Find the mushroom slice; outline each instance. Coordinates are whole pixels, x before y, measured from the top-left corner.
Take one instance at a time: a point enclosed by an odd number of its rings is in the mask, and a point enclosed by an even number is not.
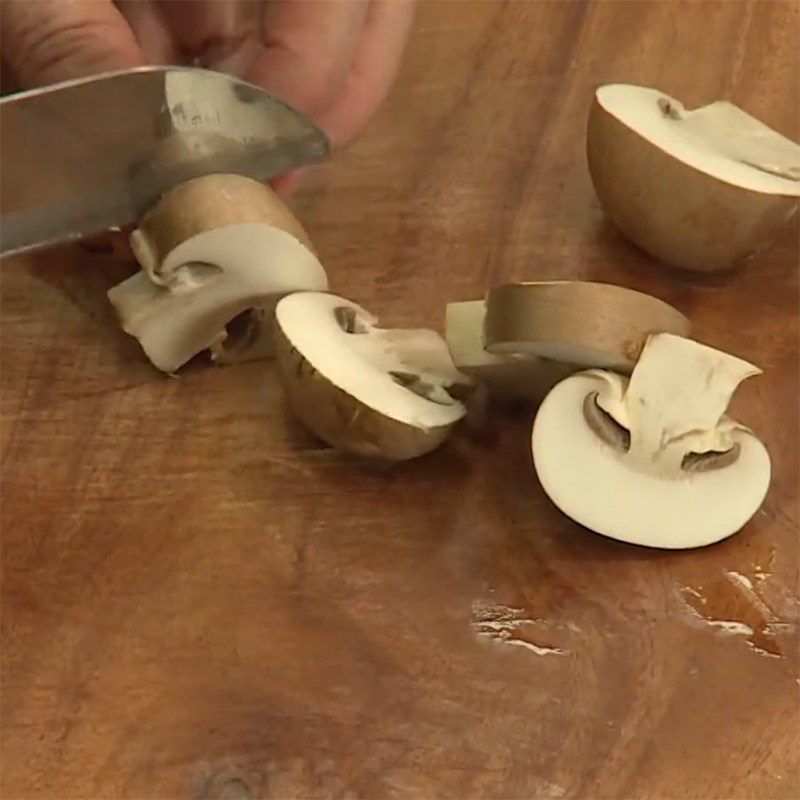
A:
[[[376,318],[355,303],[332,294],[317,292],[303,292],[284,297],[277,305],[275,315],[278,366],[290,406],[301,421],[330,445],[356,455],[401,461],[423,455],[441,444],[466,411],[462,403],[453,396],[469,382],[453,365],[444,341],[432,330],[379,329]]]
[[[492,355],[484,349],[483,337],[486,308],[483,300],[449,303],[446,308],[446,340],[454,364],[460,371],[486,387],[489,395],[499,400],[511,402],[540,402],[550,389],[560,380],[574,373],[578,367],[535,356],[514,354],[504,355]]]
[[[268,186],[240,175],[210,175],[188,181],[167,193],[145,216],[131,236],[131,246],[142,269],[107,293],[125,331],[138,339],[148,358],[161,370],[172,373],[201,351],[211,348],[213,360],[224,364],[272,355],[271,322],[276,300],[291,291],[327,289],[327,277],[302,226]]]
[[[611,284],[575,281],[553,281],[505,284],[492,289],[487,297],[484,330],[485,349],[492,355],[524,354],[580,366],[610,369],[627,373],[631,371],[649,335],[664,332],[685,336],[689,331],[689,320],[667,303],[643,293]]]
[[[650,336],[630,378],[599,370],[585,371],[563,381],[547,395],[536,415],[532,435],[533,460],[543,489],[562,512],[590,530],[626,542],[660,548],[691,548],[711,544],[739,531],[762,504],[770,482],[771,466],[768,451],[752,432],[725,415],[730,398],[742,379],[761,373],[754,365],[694,341],[668,334]]]
[[[702,271],[728,269],[769,245],[781,228],[797,210],[800,196],[800,147],[730,102],[717,102],[689,111],[679,101],[653,88],[614,83],[597,89],[589,117],[587,132],[588,166],[597,196],[608,217],[631,241],[658,259],[681,268]]]

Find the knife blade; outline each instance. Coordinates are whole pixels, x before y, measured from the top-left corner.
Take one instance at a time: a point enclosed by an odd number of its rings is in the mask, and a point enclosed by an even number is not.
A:
[[[227,75],[194,67],[143,67],[74,80],[0,98],[0,258],[40,249],[135,222],[164,192],[184,181],[210,173],[231,172],[264,181],[328,155],[329,140],[305,115],[257,87]]]

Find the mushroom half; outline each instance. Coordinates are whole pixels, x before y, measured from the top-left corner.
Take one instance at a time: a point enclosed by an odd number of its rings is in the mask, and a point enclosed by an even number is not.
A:
[[[174,372],[202,350],[210,349],[213,360],[223,363],[250,360],[272,355],[272,317],[276,301],[291,291],[327,289],[327,277],[302,226],[269,187],[240,175],[212,175],[193,179],[171,190],[147,213],[131,236],[131,246],[142,269],[107,293],[125,331],[137,338],[152,364],[166,372]]]
[[[376,318],[353,302],[326,292],[301,292],[280,299],[275,312],[276,351],[280,373],[289,404],[300,420],[321,438],[337,448],[356,455],[393,460],[406,460],[425,454],[440,445],[465,413],[465,406],[454,396],[467,387],[470,381],[455,368],[443,339],[432,330],[379,329]]]
[[[626,542],[660,548],[691,548],[710,544],[738,532],[761,506],[769,486],[771,469],[768,451],[754,434],[725,414],[731,396],[741,381],[761,372],[752,364],[694,341],[669,334],[651,336],[629,380],[621,375],[599,370],[582,372],[558,384],[543,401],[535,418],[532,435],[533,461],[543,489],[561,511],[590,530]]]
[[[678,311],[658,298],[617,285],[582,281],[545,281],[513,283],[497,286],[487,296],[484,338],[485,349],[492,355],[521,354],[546,358],[568,364],[630,372],[650,334],[665,332],[683,336],[688,334],[690,326],[688,319]]]
[[[625,236],[657,259],[684,269],[711,271],[734,267],[752,254],[766,248],[797,209],[800,196],[800,146],[729,102],[717,102],[689,111],[679,101],[654,88],[622,84],[602,85],[596,92],[587,127],[587,159],[595,191],[606,214]]]

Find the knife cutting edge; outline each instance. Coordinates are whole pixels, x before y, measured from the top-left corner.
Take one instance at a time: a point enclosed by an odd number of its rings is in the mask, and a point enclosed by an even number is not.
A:
[[[0,98],[0,258],[79,239],[101,231],[134,223],[164,192],[191,178],[218,172],[236,173],[264,181],[322,158],[330,152],[327,137],[306,116],[259,88],[225,74],[192,67],[144,67],[65,82]]]

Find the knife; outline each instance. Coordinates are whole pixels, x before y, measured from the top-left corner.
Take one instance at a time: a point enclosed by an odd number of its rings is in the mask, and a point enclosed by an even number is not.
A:
[[[165,191],[188,179],[218,172],[236,173],[264,181],[322,158],[330,152],[327,137],[303,114],[259,88],[225,74],[193,67],[142,67],[65,82],[0,98],[0,258],[32,251],[134,223]]]

